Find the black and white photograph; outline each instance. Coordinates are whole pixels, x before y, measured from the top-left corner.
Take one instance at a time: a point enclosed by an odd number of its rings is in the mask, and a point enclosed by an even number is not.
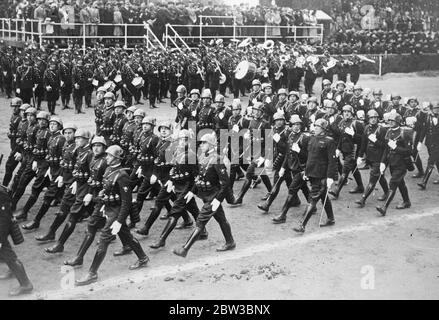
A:
[[[248,316],[259,320],[278,313],[276,301],[318,300],[439,300],[439,0],[0,0],[0,192],[0,300],[155,300],[162,319]]]

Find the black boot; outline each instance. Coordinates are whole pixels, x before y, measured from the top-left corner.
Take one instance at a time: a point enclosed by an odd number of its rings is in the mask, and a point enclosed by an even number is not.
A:
[[[49,229],[48,233],[45,235],[36,237],[36,240],[42,242],[55,240],[55,234],[58,229],[62,224],[65,220],[67,216],[59,213],[59,214],[56,215],[55,219]]]
[[[235,202],[233,203],[234,205],[241,204],[242,204],[243,197],[244,197],[246,193],[249,189],[251,184],[251,182],[249,179],[245,179],[244,183],[238,195],[239,196],[234,198],[236,199]]]
[[[158,217],[160,212],[160,208],[154,207],[151,212],[144,225],[141,229],[137,230],[136,229],[136,233],[141,235],[144,236],[148,236],[150,228],[154,223]]]
[[[149,257],[146,255],[139,242],[136,238],[132,237],[129,245],[132,249],[138,258],[138,259],[133,265],[129,266],[129,270],[135,270],[143,267],[146,266],[149,261]]]
[[[343,174],[342,174],[339,179],[337,184],[338,185],[334,187],[334,189],[329,191],[328,193],[332,195],[335,198],[333,199],[338,199],[340,192],[345,184],[347,180],[347,175]]]
[[[190,218],[188,213],[185,210],[182,215],[182,221],[175,226],[175,229],[183,229],[192,228],[194,223],[191,218]]]
[[[422,189],[420,190],[425,190],[426,188],[427,183],[433,171],[434,167],[432,166],[428,166],[422,181],[421,183],[417,183],[417,185]]]
[[[390,191],[387,197],[385,204],[382,206],[377,206],[376,209],[380,212],[382,216],[385,216],[388,208],[396,193],[396,189],[394,190],[390,190]]]
[[[35,203],[37,200],[37,198],[31,195],[28,199],[20,214],[16,215],[15,218],[18,221],[23,220],[23,221],[27,220],[27,216],[29,211]]]
[[[288,194],[288,196],[282,208],[280,215],[277,216],[272,219],[273,223],[275,224],[279,224],[287,222],[286,221],[286,215],[290,207],[290,204],[295,197],[294,195],[290,194]],[[297,198],[297,193],[296,196]]]
[[[383,191],[383,195],[382,195],[376,199],[379,201],[384,201],[386,200],[389,193],[389,187],[387,181],[383,175],[381,175],[381,177],[379,181],[381,188],[382,186]]]
[[[44,249],[48,253],[58,253],[63,252],[65,243],[73,232],[75,228],[76,224],[77,223],[73,223],[69,220],[66,224],[64,229],[56,245],[53,246],[49,248]]]
[[[113,254],[113,256],[117,257],[115,256],[121,256],[129,254],[132,252],[132,248],[130,246],[124,245],[123,245],[121,249],[117,251],[116,250]]]
[[[67,265],[74,267],[75,266],[81,266],[83,263],[83,259],[85,255],[85,254],[93,242],[95,237],[95,234],[91,234],[87,232],[83,241],[79,249],[76,257],[72,259],[63,262],[66,266]]]
[[[158,241],[150,245],[151,248],[156,249],[160,248],[165,246],[166,240],[169,235],[175,227],[177,222],[177,220],[176,218],[171,216],[162,232]]]
[[[97,281],[98,278],[97,271],[99,267],[105,258],[106,252],[102,251],[98,249],[96,253],[89,271],[87,275],[83,278],[75,281],[75,285],[78,286],[83,286],[88,285]]]
[[[403,202],[398,205],[397,205],[396,209],[403,209],[410,208],[411,206],[411,202],[410,202],[408,190],[406,185],[404,181],[403,181],[399,188],[400,191],[402,196]]]
[[[275,198],[272,193],[268,193],[267,195],[268,195],[263,203],[259,204],[257,207],[261,210],[265,212],[268,212],[271,205]]]
[[[219,248],[215,250],[219,252],[225,251],[232,250],[236,248],[236,244],[233,238],[232,234],[231,227],[228,221],[224,221],[224,222],[220,224],[220,227],[224,237],[226,241],[224,245]]]
[[[303,214],[303,219],[299,224],[298,226],[293,228],[293,230],[300,233],[304,233],[307,222],[308,222],[312,215],[316,210],[316,203],[315,201],[311,201],[306,208],[304,213]]]
[[[335,224],[335,222],[332,205],[330,199],[326,199],[325,205],[324,207],[327,217],[327,219],[325,223],[319,225],[320,227],[324,227],[331,226]],[[324,198],[322,198],[323,203],[324,202]]]
[[[200,227],[196,227],[188,240],[184,246],[180,248],[176,249],[173,250],[173,253],[177,255],[182,257],[186,257],[188,252],[192,246],[197,240],[202,230]]]
[[[20,260],[16,259],[9,267],[17,279],[20,285],[16,288],[10,291],[9,294],[11,296],[16,296],[24,294],[29,293],[33,290],[33,286],[29,279],[27,275],[24,267]]]
[[[358,186],[353,189],[349,190],[349,193],[353,194],[362,193],[364,192],[364,188],[362,180],[360,171],[359,170],[355,170],[353,174],[353,176],[356,182],[357,185]]]
[[[50,203],[44,202],[43,203],[41,207],[33,221],[30,223],[22,226],[23,229],[27,230],[31,230],[39,228],[41,219],[42,219],[47,212],[50,207]]]
[[[374,189],[374,184],[369,183],[367,186],[365,191],[360,200],[355,201],[355,203],[359,205],[360,208],[363,208],[367,199],[370,195]]]

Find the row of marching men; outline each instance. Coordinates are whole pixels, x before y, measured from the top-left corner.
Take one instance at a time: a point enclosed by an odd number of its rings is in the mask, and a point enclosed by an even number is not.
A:
[[[64,124],[60,118],[36,109],[16,98],[12,100],[13,114],[10,133],[11,153],[6,164],[7,170],[3,183],[9,186],[14,211],[27,186],[33,181],[30,195],[21,210],[15,215],[15,219],[24,221],[45,187],[42,203],[32,221],[21,227],[26,230],[38,229],[53,200],[61,197],[59,211],[51,223],[47,233],[36,237],[39,242],[55,241],[58,229],[65,223],[64,227],[55,244],[45,249],[48,254],[63,252],[66,243],[80,220],[88,217],[86,234],[76,256],[64,262],[67,266],[82,266],[84,256],[94,240],[97,231],[101,230],[99,245],[89,271],[85,277],[77,281],[77,285],[85,285],[96,281],[98,268],[104,259],[109,244],[117,233],[123,245],[114,255],[124,255],[134,251],[139,259],[129,268],[136,269],[145,266],[149,259],[138,242],[129,231],[139,220],[139,214],[146,196],[154,188],[158,189],[153,209],[143,227],[137,230],[137,234],[148,235],[149,229],[159,216],[162,209],[166,208],[167,224],[158,241],[150,247],[157,248],[164,246],[166,238],[176,228],[179,218],[183,217],[180,228],[193,225],[189,212],[196,221],[196,227],[185,245],[175,250],[175,254],[184,257],[196,240],[209,237],[205,226],[212,216],[218,221],[227,241],[218,251],[234,250],[235,245],[230,226],[225,216],[221,203],[226,193],[230,193],[227,174],[224,165],[219,163],[214,148],[217,138],[209,133],[201,138],[201,155],[197,158],[195,150],[190,144],[190,131],[182,130],[171,140],[172,125],[167,121],[158,126],[159,135],[154,134],[155,119],[145,116],[145,112],[127,107],[108,93],[103,95],[104,123],[96,122],[98,135],[92,137],[89,131],[68,123]],[[195,193],[205,204],[200,210],[194,198]],[[116,133],[122,122],[122,136],[119,140]],[[109,119],[113,119],[113,132],[108,129]],[[133,203],[133,188],[139,188]],[[12,179],[14,170],[19,164],[19,169]],[[130,217],[130,225],[125,221]],[[168,150],[172,150],[170,159]]]

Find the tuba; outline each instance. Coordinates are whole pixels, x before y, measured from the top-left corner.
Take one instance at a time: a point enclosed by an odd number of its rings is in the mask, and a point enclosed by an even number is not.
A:
[[[330,69],[336,66],[336,65],[338,61],[337,59],[331,57],[329,61],[328,62],[326,67],[323,67],[324,72],[327,73],[329,69]]]

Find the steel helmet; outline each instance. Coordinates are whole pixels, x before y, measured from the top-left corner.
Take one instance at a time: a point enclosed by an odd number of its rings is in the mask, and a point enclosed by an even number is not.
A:
[[[325,101],[324,99],[324,104],[325,108],[328,108],[337,109],[337,105],[335,101],[333,100],[326,99]]]
[[[285,122],[285,117],[283,112],[278,112],[280,111],[276,112],[273,116],[273,121],[280,120],[284,120]]]
[[[201,98],[212,98],[212,94],[210,90],[211,89],[204,89],[202,93]]]
[[[392,99],[390,100],[397,99],[401,99],[401,96],[400,95],[396,93],[392,93],[390,98]]]
[[[304,93],[306,94],[302,94],[301,96],[301,100],[306,101],[308,98],[309,97],[308,94]]]
[[[96,136],[92,139],[91,143],[92,147],[94,144],[99,144],[99,143],[105,146],[106,148],[107,144],[105,138],[101,136]]]
[[[314,126],[318,126],[325,130],[326,130],[328,125],[328,121],[322,118],[320,118],[315,121]]]
[[[105,93],[104,98],[105,99],[109,98],[113,100],[115,100],[115,96],[114,93],[110,92],[106,92],[108,93]]]
[[[25,114],[32,113],[30,114],[37,115],[37,109],[33,107],[30,107],[25,110]]]
[[[186,93],[187,91],[186,87],[183,85],[179,85],[176,90],[177,93]]]
[[[90,139],[90,133],[87,129],[83,128],[80,128],[76,130],[75,133],[74,137],[76,138],[77,137],[81,137],[85,139]]]
[[[58,116],[53,115],[53,116],[50,117],[50,121],[48,122],[54,122],[58,123],[59,126],[63,127],[63,123],[60,117]]]
[[[252,86],[257,85],[261,86],[261,84],[260,80],[256,79],[255,78],[252,82]]]
[[[300,115],[294,114],[293,114],[290,119],[289,122],[292,124],[298,123],[302,123],[302,121],[299,116]]]
[[[11,101],[11,107],[20,106],[21,106],[23,102],[22,103],[22,99],[18,97],[14,97]]]
[[[150,124],[154,126],[156,125],[156,119],[152,117],[144,117],[142,121],[142,124]]]
[[[395,112],[391,112],[388,118],[388,121],[394,121],[399,124],[403,123],[402,122],[402,118],[399,114]]]
[[[373,95],[383,95],[382,90],[380,89],[374,89],[373,91]]]
[[[143,118],[144,116],[145,118],[145,111],[141,109],[136,109],[134,112],[134,117],[139,116]]]
[[[21,111],[25,111],[29,108],[31,107],[30,104],[25,103],[21,105],[20,108]]]
[[[120,146],[116,145],[111,145],[106,149],[106,153],[118,159],[123,159],[123,150]]]
[[[205,134],[201,137],[200,142],[206,142],[210,144],[211,145],[216,145],[217,143],[217,141],[215,133],[208,133],[206,134]]]
[[[331,85],[332,84],[330,80],[328,79],[324,79],[322,83],[324,85],[329,85],[327,84]]]
[[[164,121],[160,123],[158,127],[159,132],[160,131],[162,127],[169,128],[167,129],[172,130],[172,125],[170,121]]]
[[[192,89],[190,93],[190,95],[195,94],[197,94],[200,98],[200,93],[199,89]]]
[[[290,91],[288,95],[289,96],[294,95],[298,98],[296,99],[300,99],[300,95],[299,92],[295,91]]]
[[[262,86],[262,90],[265,90],[265,88],[270,87],[268,88],[272,88],[272,87],[271,83],[267,82],[268,83],[263,83]]]
[[[241,100],[239,99],[234,99],[232,102],[232,110],[241,110],[242,106],[241,105]]]
[[[350,114],[354,114],[354,110],[352,106],[350,105],[345,105],[344,107],[343,105],[342,111],[348,111],[352,113]]]
[[[115,108],[117,107],[121,107],[125,109],[126,109],[126,106],[124,102],[120,100],[119,100],[115,102],[114,106]]]
[[[345,88],[346,86],[346,85],[344,81],[340,80],[336,82],[336,86],[340,85],[341,83]]]
[[[287,90],[285,88],[281,88],[279,89],[277,94],[280,95],[282,94],[287,95]]]
[[[134,115],[134,112],[138,109],[134,106],[132,106],[126,109],[126,113],[127,111],[133,113]]]
[[[98,87],[97,91],[96,89],[96,93],[100,92],[104,92],[105,94],[106,90],[102,85],[101,87]]]
[[[407,103],[411,103],[409,102],[412,100],[416,101],[416,103],[419,103],[416,97],[414,96],[410,97],[409,97],[407,101]]]
[[[367,116],[368,118],[377,117],[378,119],[379,115],[378,112],[374,109],[372,109],[367,112]]]
[[[36,117],[38,119],[43,119],[49,121],[51,116],[47,111],[42,111],[38,112],[38,113]]]
[[[66,123],[63,127],[63,132],[67,129],[73,129],[71,130],[75,131],[77,130],[77,126],[75,124],[71,123]]]
[[[225,103],[225,97],[221,94],[217,94],[215,97],[215,101],[213,102],[218,103]]]
[[[355,84],[353,88],[354,92],[356,90],[361,90],[362,92],[363,88],[362,89],[361,85],[357,84],[356,85]]]

